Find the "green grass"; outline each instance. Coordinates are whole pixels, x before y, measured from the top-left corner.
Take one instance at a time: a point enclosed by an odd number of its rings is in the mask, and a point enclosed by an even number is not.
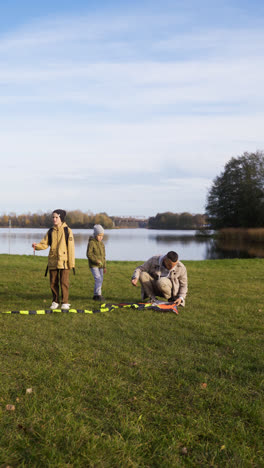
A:
[[[263,445],[264,434],[263,375],[264,259],[186,262],[189,279],[189,290],[186,307],[180,309],[179,314],[121,309],[106,313],[88,315],[58,314],[38,316],[0,315],[0,349],[1,353],[0,402],[0,466],[27,467],[258,467],[264,466]],[[0,311],[49,308],[51,297],[48,279],[44,277],[46,258],[36,257],[0,255],[1,286],[0,293]],[[108,302],[140,301],[140,289],[131,286],[130,277],[138,262],[109,262],[103,285],[103,292]],[[74,308],[98,308],[92,300],[93,280],[85,260],[77,260],[76,276],[71,275],[70,302]],[[5,410],[8,404],[15,405],[15,411]],[[27,388],[32,388],[32,393],[26,394]]]

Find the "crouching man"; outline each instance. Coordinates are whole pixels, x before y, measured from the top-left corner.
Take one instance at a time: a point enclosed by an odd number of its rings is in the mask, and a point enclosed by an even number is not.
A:
[[[143,264],[136,268],[131,279],[132,285],[136,286],[139,280],[141,284],[141,299],[143,300],[149,297],[152,302],[156,302],[156,295],[164,298],[170,302],[174,302],[178,306],[184,306],[188,288],[187,273],[186,267],[178,259],[178,253],[171,251],[165,255],[155,256],[152,257]]]

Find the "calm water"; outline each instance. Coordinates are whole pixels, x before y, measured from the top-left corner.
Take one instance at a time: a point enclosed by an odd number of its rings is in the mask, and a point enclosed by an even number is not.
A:
[[[214,240],[210,239],[199,240],[194,237],[195,231],[176,231],[137,229],[122,229],[118,230],[106,230],[104,241],[106,249],[106,255],[108,260],[145,260],[153,255],[165,253],[170,250],[174,250],[178,253],[181,260],[199,260],[223,258],[233,258],[242,257],[246,258],[255,257],[264,257],[264,251],[262,247],[246,246],[237,245],[217,246]],[[30,244],[41,241],[48,229],[38,229],[16,228],[9,230],[9,228],[0,228],[0,253],[28,255],[33,255],[33,250]],[[91,230],[82,229],[74,231],[76,258],[86,258],[86,252],[88,237],[94,232]],[[36,256],[48,256],[48,249],[44,251],[37,251]]]

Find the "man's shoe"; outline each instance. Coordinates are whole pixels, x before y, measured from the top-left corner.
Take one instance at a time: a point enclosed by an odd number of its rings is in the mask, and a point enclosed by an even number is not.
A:
[[[54,310],[59,308],[59,303],[58,303],[54,301],[53,301],[50,307],[51,310]]]
[[[61,307],[61,310],[69,310],[71,305],[72,304],[64,303],[63,303]]]

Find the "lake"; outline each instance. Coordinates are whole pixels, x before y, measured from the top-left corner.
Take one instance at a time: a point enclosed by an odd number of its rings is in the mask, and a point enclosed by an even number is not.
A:
[[[154,255],[163,254],[172,249],[177,252],[181,260],[198,260],[228,258],[252,258],[257,257],[264,258],[264,250],[262,246],[257,245],[239,245],[237,244],[219,245],[212,239],[203,239],[194,237],[195,231],[150,230],[141,228],[143,229],[121,229],[105,230],[105,236],[104,241],[106,249],[106,256],[108,260],[126,260],[130,261],[145,260]],[[0,228],[0,253],[27,255],[33,255],[32,243],[41,241],[48,229],[16,228]],[[75,242],[75,250],[76,258],[86,258],[86,249],[89,236],[93,233],[93,229],[81,229],[77,230],[73,230]],[[36,256],[48,256],[48,249],[44,251],[36,251]]]

